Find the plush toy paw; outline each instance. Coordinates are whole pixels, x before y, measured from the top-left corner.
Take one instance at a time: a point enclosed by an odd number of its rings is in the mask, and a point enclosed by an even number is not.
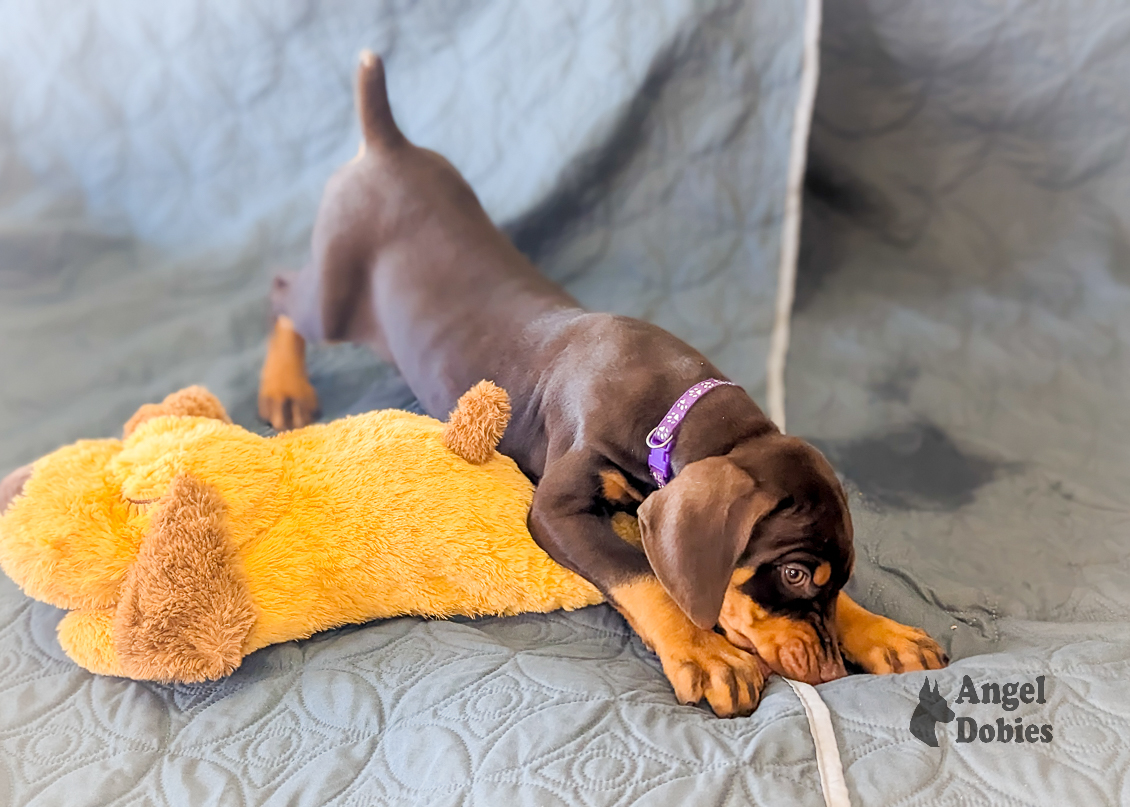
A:
[[[114,609],[72,611],[66,614],[57,626],[57,634],[61,646],[67,654],[84,668],[97,674],[124,677],[126,673],[114,649],[113,640]]]

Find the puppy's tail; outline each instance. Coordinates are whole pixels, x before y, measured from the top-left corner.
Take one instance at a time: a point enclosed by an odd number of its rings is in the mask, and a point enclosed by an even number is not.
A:
[[[488,381],[481,381],[461,396],[450,415],[443,434],[443,442],[446,447],[470,463],[477,465],[487,462],[493,455],[508,424],[511,412],[509,398],[505,390]]]
[[[361,52],[358,70],[357,93],[357,103],[364,139],[368,146],[376,148],[390,148],[407,141],[395,123],[388,98],[384,67],[381,58],[367,49]]]

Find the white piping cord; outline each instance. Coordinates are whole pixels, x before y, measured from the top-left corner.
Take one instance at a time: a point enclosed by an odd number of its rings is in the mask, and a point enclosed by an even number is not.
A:
[[[821,0],[806,0],[802,58],[802,72],[794,115],[780,258],[774,322],[767,361],[767,405],[769,417],[784,433],[786,425],[784,374],[790,339],[791,317],[795,294],[804,171],[819,68],[819,37],[822,9]],[[785,679],[800,700],[805,712],[813,740],[822,793],[826,807],[851,807],[842,761],[829,711],[815,687],[803,682]]]
[[[815,687],[803,682],[785,679],[800,700],[806,714],[809,726],[814,742],[817,766],[824,800],[826,807],[851,807],[850,797],[847,787],[837,742],[828,709]]]
[[[791,314],[794,302],[801,218],[801,204],[808,143],[819,70],[819,37],[822,9],[821,0],[806,0],[802,53],[801,75],[794,115],[788,171],[774,322],[767,361],[767,405],[769,418],[784,432],[786,423],[784,373],[790,338]]]

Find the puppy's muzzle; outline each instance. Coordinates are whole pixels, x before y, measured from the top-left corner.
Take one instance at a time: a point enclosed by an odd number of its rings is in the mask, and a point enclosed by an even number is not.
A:
[[[718,623],[732,644],[748,651],[756,652],[773,671],[783,676],[815,685],[845,677],[847,672],[836,636],[829,626],[831,620],[818,616],[809,618],[778,615],[768,613],[738,588],[731,586],[727,593]]]

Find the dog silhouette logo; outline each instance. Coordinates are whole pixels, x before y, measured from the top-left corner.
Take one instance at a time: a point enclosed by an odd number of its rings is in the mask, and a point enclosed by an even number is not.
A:
[[[932,690],[927,676],[919,693],[919,702],[911,716],[910,725],[910,730],[914,737],[926,744],[933,747],[940,747],[935,731],[936,722],[949,723],[955,719],[955,714],[949,707],[948,702],[939,694],[938,685],[936,678]]]

